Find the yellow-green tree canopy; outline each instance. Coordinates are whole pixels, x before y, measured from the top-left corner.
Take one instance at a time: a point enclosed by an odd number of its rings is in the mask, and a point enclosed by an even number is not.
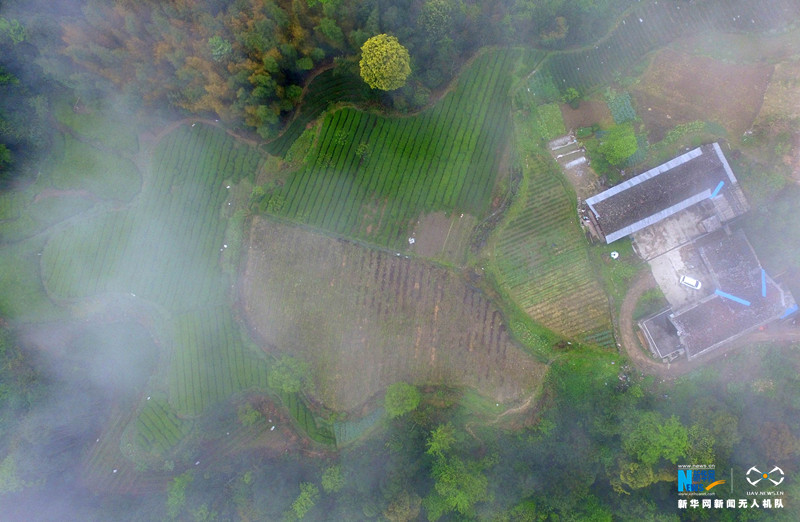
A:
[[[359,63],[361,76],[370,87],[387,91],[398,89],[404,85],[411,71],[410,64],[410,57],[407,49],[400,44],[396,37],[385,34],[379,34],[368,39],[361,48],[362,57]]]

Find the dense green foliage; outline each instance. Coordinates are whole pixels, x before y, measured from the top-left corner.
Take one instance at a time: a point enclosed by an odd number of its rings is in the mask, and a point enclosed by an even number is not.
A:
[[[268,373],[268,385],[275,390],[285,393],[297,393],[306,386],[309,379],[309,366],[306,362],[291,356],[285,355],[279,358],[276,362],[272,364]]]
[[[264,137],[273,137],[299,101],[299,88],[313,70],[327,66],[332,59],[353,60],[367,39],[382,34],[392,34],[401,41],[418,69],[409,76],[408,87],[391,98],[398,107],[420,106],[430,91],[444,85],[479,45],[532,43],[558,49],[597,38],[632,1],[628,0],[579,1],[553,0],[544,3],[519,0],[457,2],[453,0],[400,0],[384,6],[380,0],[293,1],[287,0],[220,2],[213,0],[193,0],[167,4],[153,0],[132,3],[95,0],[87,4],[81,17],[74,17],[62,23],[66,52],[75,62],[126,92],[127,96],[151,103],[165,103],[195,113],[214,113],[226,121],[246,124]],[[382,86],[396,88],[403,82],[393,82]],[[409,75],[405,65],[399,78]],[[91,89],[104,86],[98,81]]]
[[[321,479],[322,488],[327,493],[337,493],[344,487],[346,480],[339,465],[326,468],[323,473]]]
[[[300,493],[291,506],[291,510],[286,516],[291,520],[294,516],[298,520],[303,518],[308,512],[317,502],[320,495],[318,487],[314,484],[304,482],[300,484]]]
[[[372,88],[387,91],[398,89],[404,85],[408,76],[411,72],[409,55],[407,49],[401,45],[395,37],[383,34],[370,37],[361,48],[360,73],[365,82]]]
[[[474,505],[479,502],[490,500],[491,496],[488,491],[488,480],[483,472],[486,467],[485,463],[466,458],[454,447],[457,439],[453,426],[448,423],[437,427],[431,433],[426,443],[427,449],[426,453],[432,457],[431,475],[434,480],[433,490],[422,501],[427,513],[428,520],[437,520],[447,513],[454,512],[462,516],[470,517],[475,515]]]
[[[50,91],[54,87],[45,77],[45,73],[35,61],[39,53],[38,49],[26,41],[28,36],[26,27],[16,18],[0,17],[0,188],[6,188],[14,178],[22,176],[32,178],[35,173],[36,164],[50,144],[51,132],[47,121]]]
[[[391,385],[387,388],[385,399],[385,408],[387,413],[390,418],[401,416],[416,409],[419,404],[421,395],[418,389],[413,385],[403,382],[398,382]]]
[[[602,135],[598,150],[611,165],[617,166],[621,165],[631,156],[636,152],[638,145],[633,126],[629,123],[615,125],[609,129]]]

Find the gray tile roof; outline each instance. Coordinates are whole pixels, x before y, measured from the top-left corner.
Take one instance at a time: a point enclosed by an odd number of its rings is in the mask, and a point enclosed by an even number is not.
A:
[[[716,197],[726,197],[727,193],[735,189],[736,179],[718,144],[714,143],[696,148],[590,198],[585,201],[596,216],[608,244],[631,234],[710,197],[721,181],[726,182]]]

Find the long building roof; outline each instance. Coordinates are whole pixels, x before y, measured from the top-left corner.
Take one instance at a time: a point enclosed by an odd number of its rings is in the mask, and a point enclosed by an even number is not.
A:
[[[629,235],[712,196],[723,196],[736,185],[737,181],[717,142],[696,148],[590,198],[586,202],[595,215],[608,243]]]

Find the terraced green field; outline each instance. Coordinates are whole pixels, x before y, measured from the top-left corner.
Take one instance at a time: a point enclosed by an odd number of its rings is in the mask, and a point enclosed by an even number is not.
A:
[[[361,78],[347,73],[338,73],[334,70],[326,70],[313,79],[303,97],[298,113],[281,135],[266,145],[264,149],[272,155],[284,156],[292,144],[301,134],[309,123],[321,116],[332,104],[348,101],[359,101],[368,95],[369,90]]]
[[[159,454],[166,452],[173,447],[187,434],[191,424],[179,418],[174,410],[167,401],[159,398],[148,398],[146,403],[141,409],[135,423],[137,432],[136,442],[140,447],[149,449],[153,452]]]
[[[510,89],[514,70],[527,53],[520,50],[495,50],[481,54],[459,79],[456,88],[432,108],[415,116],[391,118],[348,108],[326,115],[317,146],[312,150],[303,167],[282,187],[267,195],[266,209],[279,216],[341,235],[357,238],[395,249],[403,249],[412,223],[423,213],[440,211],[469,213],[476,216],[482,216],[488,209],[502,151],[506,147],[509,134]]]
[[[184,125],[160,143],[154,154],[153,174],[136,202],[128,208],[73,222],[60,234],[55,235],[42,253],[42,272],[45,285],[55,298],[72,299],[108,292],[129,294],[155,302],[172,311],[188,310],[225,295],[225,283],[218,268],[218,259],[224,247],[225,223],[220,214],[228,195],[227,186],[255,173],[261,158],[253,149],[237,143],[222,131],[199,125],[195,129]]]
[[[489,267],[502,291],[507,295],[536,322],[563,336],[607,346],[614,346],[607,299],[589,260],[587,243],[577,222],[574,197],[566,187],[562,175],[550,159],[541,155],[534,139],[535,129],[528,118],[519,118],[515,126],[524,156],[524,179],[518,198],[506,219],[493,234]]]
[[[249,389],[267,389],[267,365],[265,360],[247,352],[242,342],[240,333],[228,306],[201,308],[175,317],[175,343],[173,347],[168,378],[170,403],[174,406],[179,415],[191,417],[202,414],[207,408],[224,400],[236,393]]]

